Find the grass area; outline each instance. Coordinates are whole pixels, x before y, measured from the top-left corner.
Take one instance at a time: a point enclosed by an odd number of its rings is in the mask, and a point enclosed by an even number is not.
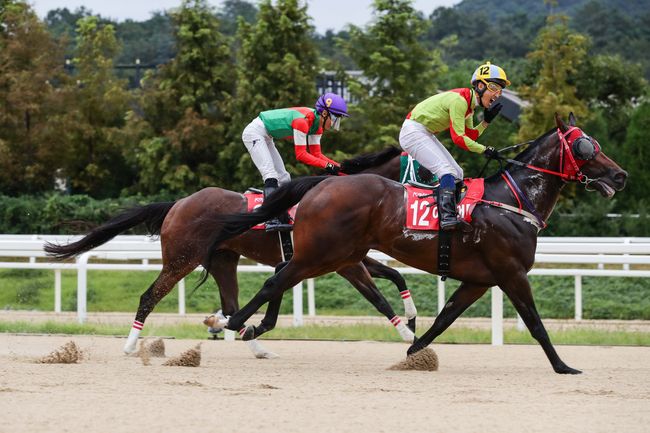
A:
[[[583,282],[583,318],[588,319],[635,319],[650,320],[650,278],[638,278],[584,277]],[[88,311],[95,312],[121,311],[126,312],[136,311],[140,296],[156,278],[157,272],[88,271]],[[4,269],[0,271],[0,309],[53,311],[54,306],[54,272],[42,270]],[[378,315],[374,308],[346,281],[334,273],[316,279],[316,306],[319,314],[357,315]],[[574,313],[574,277],[558,277],[532,276],[531,280],[538,309],[542,318],[572,318]],[[435,316],[437,309],[436,277],[428,275],[404,275],[420,315]],[[219,309],[220,301],[215,283],[211,280],[190,296],[199,274],[194,272],[186,281],[187,292],[186,307],[188,312],[205,313]],[[251,298],[261,287],[270,274],[239,273],[240,305]],[[62,306],[65,311],[76,311],[76,272],[65,270],[62,274]],[[398,314],[402,312],[401,299],[394,285],[386,280],[377,280],[377,285]],[[484,296],[464,313],[464,317],[488,317],[490,313],[490,296]],[[156,308],[155,312],[175,312],[178,308],[177,291],[173,290]],[[287,314],[292,312],[291,291],[287,291],[280,313]],[[506,301],[504,311],[505,317],[514,317],[515,313],[510,303]],[[459,283],[449,279],[446,284],[448,297]]]
[[[395,342],[402,341],[390,326],[358,324],[354,325],[327,326],[313,325],[298,327],[276,328],[261,339],[299,339],[344,341],[365,340]],[[621,345],[650,346],[650,333],[594,330],[588,329],[573,329],[549,332],[554,344],[580,345]],[[87,324],[48,322],[39,323],[21,322],[0,322],[0,333],[34,333],[80,335],[114,335],[127,337],[128,327],[102,324]],[[148,323],[141,336],[167,336],[182,339],[202,339],[208,337],[205,327],[197,324],[185,324],[158,326]],[[490,344],[491,331],[457,327],[452,327],[440,336],[435,342],[440,343],[475,343]],[[515,329],[505,330],[504,341],[508,344],[537,344],[527,331],[519,331]]]

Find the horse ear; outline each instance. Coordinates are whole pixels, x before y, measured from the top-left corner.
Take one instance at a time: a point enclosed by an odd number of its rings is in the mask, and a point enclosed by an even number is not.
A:
[[[569,117],[569,125],[572,126],[576,126],[576,120],[575,116],[573,112],[570,112]]]
[[[555,112],[555,119],[557,127],[563,132],[567,130],[568,128],[557,112]]]

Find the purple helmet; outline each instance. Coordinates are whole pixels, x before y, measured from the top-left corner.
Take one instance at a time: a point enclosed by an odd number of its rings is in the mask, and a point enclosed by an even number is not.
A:
[[[344,99],[340,95],[333,93],[326,93],[321,95],[316,102],[315,107],[319,115],[324,109],[331,113],[338,116],[342,116],[349,117],[347,110],[347,105]]]

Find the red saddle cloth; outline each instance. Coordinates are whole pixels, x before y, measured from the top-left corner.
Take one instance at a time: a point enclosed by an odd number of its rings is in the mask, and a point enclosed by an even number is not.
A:
[[[250,192],[243,193],[247,200],[247,208],[248,212],[252,212],[256,209],[263,204],[264,199],[263,194]],[[289,214],[291,218],[291,223],[292,225],[295,218],[295,216],[297,205],[290,209]],[[253,230],[265,230],[265,223],[261,223],[251,228]]]
[[[406,191],[406,228],[414,230],[439,230],[439,220],[438,209],[436,204],[435,193],[432,197],[433,190],[418,188],[407,184],[405,185]],[[484,178],[477,178],[475,179],[464,179],[465,184],[467,189],[464,196],[457,206],[459,217],[471,223],[471,215],[477,203],[482,199],[484,192]]]

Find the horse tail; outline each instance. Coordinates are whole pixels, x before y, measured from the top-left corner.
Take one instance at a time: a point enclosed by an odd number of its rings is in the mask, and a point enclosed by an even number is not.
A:
[[[47,242],[44,247],[45,252],[59,260],[67,259],[88,251],[107,242],[128,229],[144,223],[150,235],[159,235],[164,219],[175,203],[176,202],[160,202],[142,206],[133,207],[114,217],[104,224],[92,230],[80,240],[64,245],[58,245]]]
[[[356,174],[368,169],[382,165],[401,154],[402,150],[394,146],[389,146],[382,150],[377,152],[363,154],[353,158],[342,161],[341,166],[341,171],[346,174]]]
[[[264,200],[263,204],[254,211],[250,213],[239,213],[220,215],[213,220],[221,225],[221,229],[211,243],[204,261],[203,265],[206,270],[210,269],[214,254],[217,250],[219,245],[225,241],[241,234],[258,224],[280,215],[295,205],[303,198],[306,193],[318,184],[330,176],[309,176],[296,179],[282,186],[273,192],[269,197]],[[197,288],[207,280],[207,271],[198,283]]]

